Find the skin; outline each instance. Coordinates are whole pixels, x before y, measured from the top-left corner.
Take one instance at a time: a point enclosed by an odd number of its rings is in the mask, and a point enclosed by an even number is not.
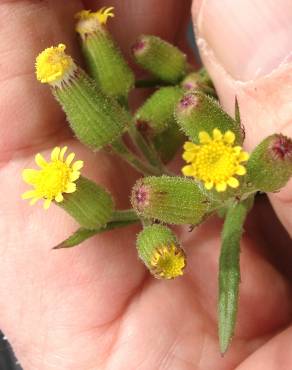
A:
[[[157,2],[153,0],[141,1],[83,1],[19,1],[5,0],[0,3],[0,102],[1,106],[0,151],[1,190],[0,195],[0,326],[9,339],[24,370],[92,370],[151,370],[155,369],[204,370],[262,370],[287,370],[292,367],[291,343],[292,339],[291,316],[291,241],[265,199],[260,199],[248,223],[242,244],[240,302],[236,332],[231,348],[223,358],[219,354],[216,320],[217,274],[221,220],[212,219],[191,233],[180,229],[181,239],[188,256],[188,266],[185,276],[173,281],[153,280],[138,259],[134,246],[137,226],[98,236],[73,249],[52,251],[52,247],[70,235],[78,226],[63,211],[54,205],[45,213],[40,205],[32,207],[20,200],[21,193],[27,189],[20,176],[22,169],[34,167],[34,153],[41,152],[46,158],[54,145],[68,145],[85,164],[84,174],[109,188],[113,193],[118,207],[128,207],[128,195],[134,182],[139,176],[118,159],[101,152],[93,154],[73,139],[60,109],[51,96],[48,87],[40,84],[35,80],[33,63],[36,55],[45,47],[62,42],[66,43],[70,52],[80,61],[73,27],[73,14],[84,6],[93,10],[105,5],[116,7],[116,17],[111,23],[112,30],[126,55],[137,34],[144,32],[159,35],[179,45],[184,45],[182,25],[188,21],[190,2],[172,0]],[[199,36],[208,42],[209,48],[201,50],[204,61],[214,80],[226,110],[232,112],[235,93],[238,97],[247,134],[247,149],[252,149],[268,132],[281,131],[289,135],[288,122],[292,108],[285,105],[289,94],[287,83],[291,69],[289,65],[270,76],[256,79],[249,74],[244,75],[233,66],[231,53],[241,56],[245,44],[224,50],[224,35],[221,27],[216,24],[216,12],[222,11],[214,1],[193,2],[193,17]],[[276,211],[287,231],[291,233],[291,190],[288,185],[284,190],[270,197]],[[279,7],[292,13],[287,1],[281,0]],[[260,88],[261,94],[251,95],[251,88]],[[269,1],[257,0],[258,4],[270,6]],[[228,10],[231,1],[220,2]],[[205,51],[217,50],[217,58]],[[239,0],[237,12],[244,15],[240,8],[243,4]],[[249,83],[238,83],[239,77]],[[268,109],[269,119],[265,115]]]

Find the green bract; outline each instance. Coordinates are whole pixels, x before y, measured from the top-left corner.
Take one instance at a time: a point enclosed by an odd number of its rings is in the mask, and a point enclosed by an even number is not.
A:
[[[185,178],[161,176],[162,177],[147,177],[138,181],[133,189],[131,199],[132,205],[138,214],[144,218],[160,220],[160,221],[171,224],[187,224],[198,225],[206,216],[211,208],[211,202],[204,191],[193,181]]]
[[[117,98],[120,102],[125,102],[127,99],[129,91],[134,87],[134,75],[128,66],[121,53],[117,47],[109,32],[104,27],[100,27],[95,30],[81,37],[81,44],[85,59],[90,73],[97,83],[98,87],[107,95]]]
[[[102,187],[83,177],[80,177],[76,182],[77,190],[73,193],[64,195],[64,202],[56,203],[67,212],[82,226],[87,229],[98,229],[105,226],[112,217],[114,205],[113,200],[109,192],[108,192]]]
[[[170,83],[177,83],[183,78],[187,71],[186,55],[174,46],[158,37],[150,35],[143,35],[137,39],[136,43],[132,46],[132,50],[135,61],[145,69],[150,72],[156,77],[161,80]]]
[[[97,88],[92,80],[79,67],[67,83],[60,86],[53,87],[53,94],[59,102],[67,116],[70,126],[79,140],[84,144],[95,150],[111,143],[122,135],[130,121],[130,116],[115,100],[105,95]]]

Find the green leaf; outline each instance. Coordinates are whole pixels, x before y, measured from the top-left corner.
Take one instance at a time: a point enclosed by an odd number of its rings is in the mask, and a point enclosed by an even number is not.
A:
[[[54,249],[70,248],[75,246],[79,244],[93,236],[101,233],[104,232],[112,230],[116,228],[123,227],[133,224],[137,222],[137,218],[136,220],[132,219],[134,220],[118,221],[114,221],[110,222],[103,228],[92,230],[87,229],[82,227],[77,230],[68,238],[53,248]]]
[[[240,265],[239,261],[240,249],[240,241],[243,231],[243,225],[251,205],[251,199],[248,199],[246,202],[235,205],[229,208],[225,220],[222,235],[222,243],[219,267],[219,300],[218,304],[219,318],[219,340],[221,353],[225,353],[231,341],[234,331],[236,320],[238,304],[238,297],[240,277]]]

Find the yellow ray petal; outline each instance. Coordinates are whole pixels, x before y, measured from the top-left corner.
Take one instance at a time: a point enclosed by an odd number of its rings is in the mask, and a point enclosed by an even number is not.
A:
[[[33,205],[41,198],[38,197],[36,197],[32,199],[29,204],[32,205]]]
[[[201,131],[199,134],[199,140],[201,144],[205,144],[210,142],[211,140],[211,138],[209,134],[205,131]]]
[[[210,182],[206,182],[204,185],[207,190],[209,190],[213,188],[214,184],[212,181],[208,181]]]
[[[72,166],[72,169],[75,171],[79,171],[82,167],[83,169],[84,162],[81,160],[77,160],[79,161],[74,162]]]
[[[36,194],[35,190],[30,190],[25,192],[21,195],[22,199],[28,199],[33,198],[37,195]]]
[[[46,210],[50,207],[52,200],[50,199],[45,199],[43,204],[43,208]]]
[[[213,130],[213,136],[214,140],[221,140],[222,138],[222,134],[220,130],[216,128]]]
[[[186,143],[185,141],[183,148],[185,151],[189,151],[194,149],[198,146],[193,143],[188,141]]]
[[[74,183],[69,183],[66,188],[65,191],[65,193],[72,193],[76,191],[76,184]]]
[[[246,168],[244,166],[240,165],[239,165],[236,171],[236,174],[241,176],[246,174]]]
[[[62,194],[61,193],[57,194],[57,196],[55,197],[55,201],[58,203],[62,202],[64,198]]]
[[[60,147],[55,147],[52,152],[51,155],[51,160],[53,161],[57,161],[59,159],[60,151],[61,151]]]
[[[36,164],[41,168],[44,168],[47,164],[47,163],[43,156],[39,153],[37,155],[36,153],[35,160]]]
[[[216,190],[219,192],[224,192],[226,190],[227,186],[228,185],[224,182],[222,182],[217,184],[216,185]]]
[[[189,151],[185,151],[182,156],[183,159],[187,162],[191,162],[195,157],[195,153]]]
[[[237,188],[239,185],[239,181],[234,177],[230,177],[227,181],[227,183],[230,187],[235,188]]]
[[[70,176],[70,181],[73,182],[77,180],[80,176],[80,172],[79,171],[75,171],[71,173]]]
[[[188,166],[184,166],[182,169],[182,173],[186,176],[194,176],[194,170],[192,166],[190,165],[186,165]]]
[[[68,147],[66,146],[64,146],[61,150],[59,157],[61,161],[62,160],[63,161],[66,150],[67,152]]]
[[[242,161],[247,161],[249,158],[249,154],[246,152],[242,151],[240,154],[239,159],[242,163]]]
[[[232,131],[228,130],[224,135],[224,139],[226,143],[231,144],[233,144],[235,140],[235,135]]]
[[[65,162],[67,166],[68,165],[69,166],[73,160],[75,156],[75,153],[70,153],[67,158]]]
[[[38,177],[39,173],[37,170],[31,169],[24,169],[22,172],[22,177],[25,182],[29,184],[34,184]]]

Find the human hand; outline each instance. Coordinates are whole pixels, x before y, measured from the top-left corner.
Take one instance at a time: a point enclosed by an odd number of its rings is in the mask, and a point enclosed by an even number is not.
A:
[[[60,109],[51,97],[47,87],[39,85],[35,80],[33,64],[36,55],[47,46],[64,42],[78,59],[78,50],[74,32],[73,15],[83,6],[94,9],[112,5],[116,7],[116,17],[112,23],[113,32],[125,51],[140,33],[155,34],[183,46],[184,25],[188,18],[190,1],[114,1],[76,1],[64,2],[52,1],[8,1],[0,3],[0,17],[3,29],[0,37],[1,93],[1,188],[1,238],[0,325],[12,344],[24,370],[150,369],[258,369],[288,369],[292,364],[291,354],[285,350],[291,340],[291,329],[280,331],[291,319],[291,294],[288,281],[268,260],[263,249],[272,242],[260,228],[248,231],[242,243],[241,268],[240,305],[236,335],[230,349],[223,359],[219,354],[216,317],[217,282],[220,222],[214,218],[191,233],[182,230],[182,239],[188,255],[188,265],[185,276],[173,281],[162,281],[153,279],[138,260],[134,244],[137,229],[133,227],[98,236],[73,249],[52,251],[51,247],[59,243],[76,229],[76,225],[62,210],[52,206],[46,214],[40,206],[30,207],[20,200],[20,194],[26,189],[21,179],[21,169],[33,166],[33,154],[41,151],[46,157],[53,146],[67,144],[85,163],[85,174],[112,190],[119,207],[126,207],[131,186],[138,176],[117,159],[100,152],[94,155],[72,138]],[[234,94],[238,95],[243,123],[246,127],[248,149],[252,148],[263,137],[289,121],[289,68],[280,71],[274,76],[248,84],[258,88],[259,94],[251,99],[246,86],[233,82],[205,55],[205,62],[211,73],[224,105],[231,112],[234,102]],[[284,191],[272,197],[280,218],[289,231],[289,202],[282,204],[286,196]],[[221,33],[228,24],[227,20],[212,34],[213,48],[228,36]],[[209,0],[201,11],[201,25],[209,24],[208,11],[217,2]],[[222,55],[233,57],[237,51],[240,58],[247,55],[234,45]],[[236,10],[238,16],[251,16],[240,10],[253,1],[239,1]],[[231,1],[222,0],[214,15],[222,9],[227,15]],[[292,13],[291,5],[282,0],[283,17]],[[269,213],[266,223],[277,232],[273,216]],[[270,9],[272,1],[257,0],[263,9]],[[198,3],[194,1],[194,18],[198,16]],[[271,115],[265,133],[266,110]],[[238,24],[236,18],[229,20],[234,30]],[[122,177],[125,185],[121,188],[118,180]],[[264,63],[269,51],[261,55]],[[272,89],[274,96],[268,100]]]

